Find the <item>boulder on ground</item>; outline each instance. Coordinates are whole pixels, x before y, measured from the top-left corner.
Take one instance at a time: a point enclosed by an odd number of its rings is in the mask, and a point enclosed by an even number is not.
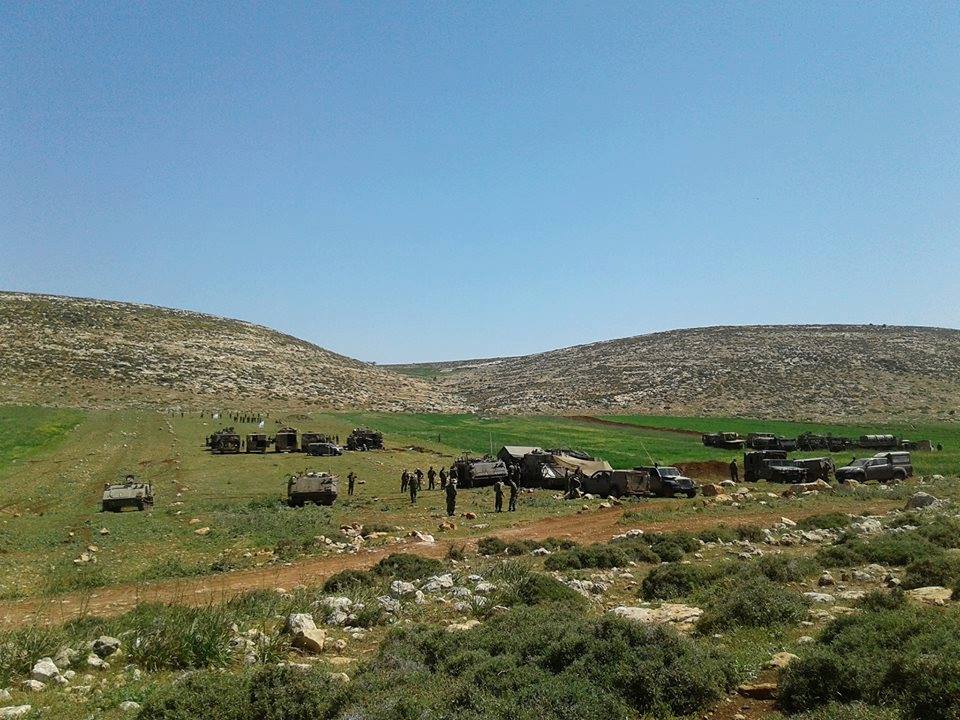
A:
[[[701,608],[681,604],[665,603],[657,608],[630,606],[619,606],[610,611],[617,616],[643,624],[670,624],[682,630],[690,630],[704,612]]]
[[[60,675],[60,671],[50,657],[44,657],[35,663],[31,671],[31,678],[42,683],[47,683],[53,681]]]
[[[942,502],[932,495],[921,491],[911,495],[906,504],[906,509],[916,509],[932,507],[938,507]]]
[[[948,588],[940,586],[928,586],[909,590],[908,589],[907,594],[910,598],[924,603],[936,605],[944,605],[952,598],[952,590]]]
[[[25,717],[32,711],[32,705],[25,705],[11,706],[0,708],[0,720],[13,720]]]
[[[93,642],[92,650],[101,658],[105,658],[117,652],[121,646],[121,641],[114,637],[102,635]]]
[[[723,493],[723,488],[716,484],[705,484],[701,486],[701,494],[705,497],[714,497]]]
[[[766,664],[770,668],[782,670],[786,668],[789,664],[798,659],[799,659],[797,655],[787,652],[778,652],[772,656],[771,660]]]
[[[777,683],[753,683],[751,684],[745,684],[738,686],[737,691],[741,696],[753,699],[762,700],[771,700],[777,698],[778,688]]]

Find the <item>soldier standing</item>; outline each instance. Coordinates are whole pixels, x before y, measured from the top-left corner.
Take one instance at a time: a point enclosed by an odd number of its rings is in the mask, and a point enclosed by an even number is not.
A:
[[[457,486],[456,481],[451,479],[445,486],[446,500],[446,506],[447,516],[451,517],[455,515],[456,508]]]
[[[501,480],[497,480],[494,484],[495,498],[495,512],[502,512],[504,488],[504,484]]]
[[[357,475],[351,470],[347,476],[348,484],[348,496],[352,496],[354,493],[354,487]]]
[[[440,488],[443,489],[446,487],[447,481],[447,475],[445,467],[441,467],[439,472],[440,484]]]
[[[401,476],[401,493],[406,492],[410,481],[410,475],[408,471],[404,469]]]
[[[418,485],[418,490],[422,485],[422,480],[424,476],[423,472],[420,468],[416,468],[415,473],[416,478]]]
[[[516,482],[513,478],[508,478],[509,494],[509,498],[508,511],[516,511],[516,507],[518,490],[518,486]]]
[[[417,495],[420,485],[420,478],[416,474],[409,476],[409,489],[411,504],[416,504]]]
[[[739,483],[738,470],[738,466],[735,458],[734,460],[731,461],[729,468],[730,476],[731,481],[735,483]]]
[[[428,489],[433,490],[435,489],[435,484],[436,472],[431,464],[427,472],[428,484]]]

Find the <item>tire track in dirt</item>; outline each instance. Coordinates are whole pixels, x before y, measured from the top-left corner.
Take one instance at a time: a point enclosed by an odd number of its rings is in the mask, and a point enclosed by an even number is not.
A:
[[[344,569],[367,569],[392,552],[407,551],[437,558],[444,557],[451,546],[464,544],[475,549],[477,537],[456,539],[442,539],[430,544],[407,541],[349,555],[324,556],[272,567],[247,569],[200,577],[106,587],[87,594],[74,593],[54,598],[41,598],[0,602],[0,628],[8,629],[36,623],[57,624],[84,616],[111,616],[125,613],[145,601],[199,606],[223,602],[247,592],[281,587],[289,589],[299,584],[314,585]],[[541,540],[551,537],[562,537],[585,543],[605,541],[631,527],[640,527],[648,532],[663,532],[675,530],[697,531],[722,524],[773,524],[785,513],[784,509],[750,511],[727,517],[710,515],[644,522],[644,509],[651,515],[660,511],[657,507],[633,509],[634,518],[626,525],[620,523],[624,508],[615,507],[571,516],[554,517],[499,530],[494,534],[506,540]],[[873,514],[884,513],[899,505],[893,501],[878,500],[864,505],[860,510]],[[799,509],[788,513],[794,521],[824,512],[820,509]]]

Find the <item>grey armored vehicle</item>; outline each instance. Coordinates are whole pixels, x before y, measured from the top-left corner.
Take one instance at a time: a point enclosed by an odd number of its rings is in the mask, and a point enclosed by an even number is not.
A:
[[[300,450],[303,452],[309,452],[310,445],[317,443],[325,443],[335,445],[335,441],[333,437],[326,434],[314,432],[303,432],[300,436]]]
[[[339,456],[343,454],[343,449],[331,442],[312,442],[304,446],[305,452],[314,456]]]
[[[850,465],[838,468],[835,472],[836,479],[841,483],[850,480],[865,482],[869,480],[874,480],[882,482],[891,481],[900,482],[913,475],[912,461],[909,452],[891,452],[889,453],[878,453],[874,457],[853,461]]]
[[[459,488],[469,488],[491,486],[498,481],[506,482],[509,477],[508,465],[502,460],[488,457],[476,459],[465,456],[455,461],[454,465],[457,475]]]
[[[288,427],[282,427],[277,432],[275,438],[275,452],[282,453],[295,452],[299,451],[298,430]]]
[[[246,453],[266,453],[270,443],[270,440],[268,435],[264,433],[254,433],[246,435]]]
[[[152,508],[154,501],[153,486],[147,483],[137,482],[133,475],[127,475],[122,483],[105,484],[102,496],[102,511],[120,512],[126,508],[133,508],[139,511]]]
[[[367,428],[355,428],[348,437],[346,446],[348,450],[357,451],[380,450],[384,448],[383,435],[381,432]]]
[[[292,507],[301,507],[308,502],[330,506],[337,500],[339,477],[325,472],[305,471],[288,477],[287,484],[287,494],[288,504]]]

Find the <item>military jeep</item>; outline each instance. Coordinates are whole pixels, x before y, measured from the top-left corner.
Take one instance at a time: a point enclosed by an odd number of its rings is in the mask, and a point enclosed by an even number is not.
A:
[[[103,512],[120,512],[127,508],[131,508],[141,511],[152,508],[154,501],[153,488],[151,484],[138,482],[133,475],[127,475],[122,483],[105,484],[102,496],[101,507]]]
[[[697,494],[698,486],[692,479],[683,475],[677,467],[648,466],[635,468],[647,473],[646,490],[647,494],[658,497],[674,497],[678,495],[685,495],[689,498],[693,498]]]
[[[713,447],[724,449],[737,450],[744,448],[745,439],[735,432],[719,432],[717,433],[710,433],[702,435],[702,442],[704,446]]]
[[[355,428],[348,437],[346,446],[348,450],[355,451],[381,450],[384,448],[383,435],[381,432],[367,428]]]
[[[287,480],[287,502],[292,507],[300,507],[309,502],[327,506],[331,505],[337,500],[339,477],[325,472],[306,471],[289,476]]]

